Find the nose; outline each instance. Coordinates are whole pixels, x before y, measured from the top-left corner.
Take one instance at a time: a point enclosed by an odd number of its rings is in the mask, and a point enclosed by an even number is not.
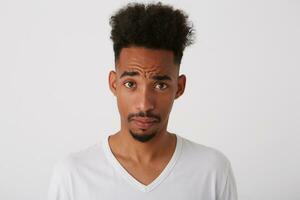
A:
[[[144,87],[145,88],[141,88],[139,93],[137,97],[137,108],[139,112],[147,112],[152,111],[155,107],[155,96],[151,93],[151,89]]]

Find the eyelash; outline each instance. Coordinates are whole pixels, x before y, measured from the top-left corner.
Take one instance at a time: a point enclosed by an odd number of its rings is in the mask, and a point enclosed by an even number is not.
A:
[[[131,81],[126,81],[124,84],[125,87],[130,89],[132,87],[127,87],[126,84],[129,83],[134,83]]]
[[[131,87],[127,87],[126,84],[129,83],[137,84],[132,81],[127,81],[123,84],[126,88],[131,89],[133,88]],[[164,83],[158,83],[157,85],[161,84],[165,86],[163,89],[159,89],[162,90],[166,90],[164,89],[168,88],[168,85]]]
[[[160,90],[164,90],[168,88],[167,84],[163,83],[158,83],[157,85],[161,84],[165,86],[163,89]]]

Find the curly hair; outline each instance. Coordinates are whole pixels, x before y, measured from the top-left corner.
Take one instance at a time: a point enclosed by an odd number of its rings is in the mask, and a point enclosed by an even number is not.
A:
[[[175,9],[171,6],[167,5],[163,5],[159,2],[145,5],[141,3],[130,3],[117,11],[114,15],[110,17],[109,22],[112,28],[110,38],[113,42],[113,46],[115,58],[115,63],[119,58],[121,49],[125,47],[136,46],[144,47],[154,49],[172,50],[174,54],[174,62],[180,66],[181,61],[185,47],[186,47],[194,43],[194,29],[192,24],[187,20],[188,16],[181,10]]]

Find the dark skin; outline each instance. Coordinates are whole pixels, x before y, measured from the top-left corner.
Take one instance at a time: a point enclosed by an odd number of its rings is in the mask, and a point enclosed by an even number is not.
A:
[[[179,75],[179,69],[178,65],[174,63],[174,55],[172,51],[168,50],[154,49],[133,46],[126,48],[122,48],[119,58],[116,62],[116,71],[109,72],[109,88],[116,97],[121,121],[121,130],[109,137],[109,144],[113,153],[122,166],[137,180],[143,184],[148,185],[159,176],[170,160],[175,150],[176,144],[176,135],[167,131],[167,124],[174,100],[181,96],[184,92],[186,80],[185,75]],[[140,120],[146,119],[149,124],[146,123],[140,124]]]

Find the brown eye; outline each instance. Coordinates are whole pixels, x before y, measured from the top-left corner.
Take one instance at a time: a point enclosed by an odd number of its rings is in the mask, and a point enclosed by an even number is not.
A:
[[[157,84],[156,84],[155,88],[160,89],[158,90],[163,90],[167,88],[167,84],[163,83],[159,83]]]
[[[124,86],[128,88],[132,88],[136,85],[131,81],[128,81],[124,83]]]

